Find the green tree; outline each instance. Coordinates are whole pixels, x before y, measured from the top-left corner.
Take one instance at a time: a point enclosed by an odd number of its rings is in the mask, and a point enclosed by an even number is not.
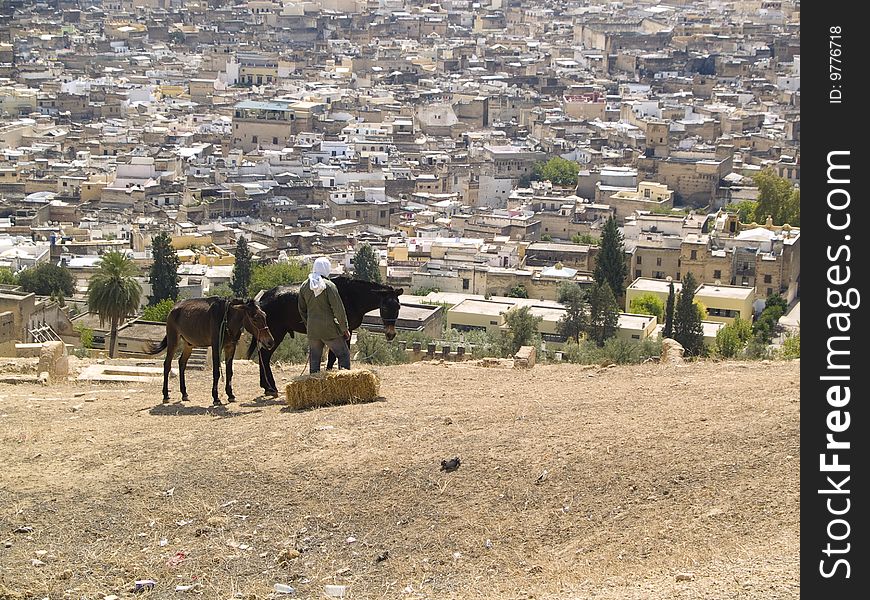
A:
[[[247,241],[244,236],[240,236],[237,242],[235,250],[235,258],[230,285],[234,295],[241,298],[246,296],[250,286],[252,275],[252,254],[249,249]]]
[[[88,300],[89,310],[97,314],[102,327],[107,320],[110,324],[110,333],[109,354],[110,358],[114,357],[118,325],[122,320],[135,313],[139,306],[142,290],[140,285],[135,279],[136,269],[135,264],[122,253],[115,251],[105,253],[99,262],[97,271],[91,278],[88,288]]]
[[[515,298],[522,298],[526,299],[529,297],[527,289],[522,284],[518,284],[509,290],[507,296]]]
[[[694,301],[694,295],[698,284],[690,271],[683,279],[681,291],[677,298],[674,315],[673,338],[682,345],[687,356],[699,356],[704,352],[703,335],[700,313]]]
[[[656,316],[658,324],[664,321],[665,306],[661,299],[656,295],[651,293],[645,293],[635,298],[631,301],[629,309],[631,313],[640,314],[646,314]]]
[[[142,315],[142,320],[156,322],[166,322],[169,314],[176,302],[169,298],[166,298],[158,303],[145,308]]]
[[[716,351],[718,355],[724,358],[732,358],[738,355],[743,349],[752,336],[752,327],[751,322],[738,318],[720,328],[716,336]]]
[[[542,317],[536,316],[531,313],[530,307],[527,306],[523,307],[510,309],[505,315],[505,321],[509,329],[508,348],[510,355],[514,354],[523,346],[530,345],[537,331],[539,323],[543,320]]]
[[[33,268],[25,269],[18,274],[19,284],[24,291],[31,292],[43,296],[55,296],[59,293],[65,296],[72,296],[75,290],[75,281],[68,268],[44,262]]]
[[[353,262],[354,268],[354,278],[376,283],[381,283],[381,274],[379,266],[379,258],[377,253],[370,244],[365,243],[361,245],[355,254]]]
[[[552,242],[553,240],[552,236],[546,233],[541,236],[541,241],[544,242]]]
[[[581,334],[587,329],[587,318],[588,308],[586,300],[586,295],[577,283],[561,283],[558,290],[558,301],[565,306],[566,311],[557,324],[557,330],[559,334],[579,344]]]
[[[573,235],[571,239],[572,243],[579,244],[595,246],[599,246],[601,242],[600,238],[598,238],[589,233],[585,233],[581,234],[577,234]]]
[[[0,285],[6,285],[15,286],[19,285],[19,277],[8,268],[4,267],[0,269]]]
[[[587,294],[588,309],[587,336],[596,343],[599,347],[603,347],[607,339],[615,335],[618,327],[619,307],[608,282],[594,284]]]
[[[601,248],[596,257],[596,262],[593,274],[595,281],[599,284],[607,283],[616,299],[623,297],[625,290],[625,282],[628,272],[625,257],[625,252],[622,235],[618,230],[616,219],[612,215],[607,221],[602,231]]]
[[[675,290],[673,281],[669,280],[669,291],[665,311],[665,324],[663,332],[663,337],[670,338],[673,336],[673,326],[675,306]]]
[[[770,216],[775,225],[782,225],[786,223],[797,226],[800,224],[800,191],[788,180],[778,176],[771,168],[766,168],[752,177],[758,189],[758,204],[755,212],[755,216],[758,223]]]
[[[765,302],[765,307],[754,324],[753,331],[766,345],[770,343],[778,327],[778,322],[787,309],[787,304],[780,294],[775,293],[768,296]]]
[[[547,161],[535,164],[533,168],[533,176],[540,180],[549,180],[552,184],[560,186],[576,186],[580,168],[578,163],[559,157],[553,157]]]
[[[729,212],[736,212],[738,216],[738,220],[742,223],[750,223],[757,222],[756,213],[758,202],[750,200],[743,200],[743,201],[725,206]]]
[[[172,246],[170,236],[165,232],[161,232],[152,239],[152,245],[153,261],[149,271],[149,278],[152,288],[152,293],[149,299],[149,305],[153,306],[168,298],[173,301],[177,300],[179,291],[179,284],[178,269],[180,265],[180,261],[175,250]]]
[[[273,263],[265,265],[257,265],[252,269],[251,282],[248,291],[248,296],[253,297],[261,290],[267,290],[277,286],[303,282],[310,271],[310,266],[304,265],[297,261],[292,260],[286,263]]]

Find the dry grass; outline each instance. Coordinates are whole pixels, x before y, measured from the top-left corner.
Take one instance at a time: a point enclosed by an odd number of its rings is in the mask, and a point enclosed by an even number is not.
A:
[[[286,386],[286,401],[289,407],[297,410],[373,401],[379,398],[380,382],[376,374],[368,370],[358,369],[323,371],[314,374],[297,377]]]
[[[256,365],[238,360],[235,383],[240,402],[224,408],[210,408],[208,373],[188,374],[192,403],[161,405],[160,385],[35,387],[0,385],[0,597],[102,599],[107,593],[126,598],[136,579],[156,579],[156,589],[135,597],[176,598],[175,585],[199,583],[202,598],[268,598],[276,581],[295,586],[299,598],[322,598],[324,584],[350,585],[349,598],[536,598],[657,599],[731,598],[762,600],[798,598],[799,367],[797,363],[662,365],[593,369],[560,364],[523,371],[458,364],[420,364],[378,369],[386,401],[293,412],[281,402],[258,398]],[[450,474],[440,470],[440,460],[460,455],[462,466]],[[286,381],[299,369],[274,372]]]

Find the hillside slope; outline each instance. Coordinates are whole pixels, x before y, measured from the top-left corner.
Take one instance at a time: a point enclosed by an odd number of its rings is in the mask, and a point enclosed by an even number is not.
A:
[[[280,403],[258,399],[256,365],[239,360],[234,385],[240,401],[223,410],[209,407],[210,374],[192,371],[187,377],[192,403],[160,405],[160,385],[130,385],[42,387],[0,385],[0,597],[125,597],[136,579],[156,579],[151,598],[175,597],[175,585],[200,584],[204,598],[268,598],[275,582],[290,584],[299,598],[321,598],[324,584],[349,585],[348,598],[732,598],[751,599],[798,598],[799,502],[799,362],[619,366],[605,369],[564,365],[542,366],[526,371],[458,364],[426,364],[381,368],[383,402],[291,412]],[[461,468],[449,474],[439,470],[441,459],[461,456]],[[280,382],[300,373],[300,365],[275,371]],[[179,398],[176,379],[172,381],[173,402]]]

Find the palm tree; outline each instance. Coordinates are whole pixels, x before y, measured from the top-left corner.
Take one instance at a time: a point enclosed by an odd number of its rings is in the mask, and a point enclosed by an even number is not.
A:
[[[114,357],[118,325],[120,321],[133,314],[139,307],[142,290],[141,286],[134,278],[137,270],[133,262],[120,252],[112,251],[104,254],[98,265],[98,270],[88,284],[88,300],[89,310],[99,315],[101,327],[107,320],[111,323],[109,350],[109,358]]]

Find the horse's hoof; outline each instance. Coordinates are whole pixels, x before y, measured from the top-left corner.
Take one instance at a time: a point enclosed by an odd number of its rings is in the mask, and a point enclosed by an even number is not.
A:
[[[235,397],[233,396],[229,396],[227,399],[228,403],[236,402],[235,401]]]
[[[163,404],[167,404],[171,401],[170,400],[168,396],[166,397],[164,397],[162,401]]]
[[[279,396],[279,394],[277,390],[267,390],[264,392],[264,396],[273,398]]]
[[[189,401],[189,397],[185,395],[186,396],[182,396],[181,401],[183,402],[187,402]]]
[[[219,401],[221,400],[214,400],[213,402],[213,406],[222,406],[222,403]]]

